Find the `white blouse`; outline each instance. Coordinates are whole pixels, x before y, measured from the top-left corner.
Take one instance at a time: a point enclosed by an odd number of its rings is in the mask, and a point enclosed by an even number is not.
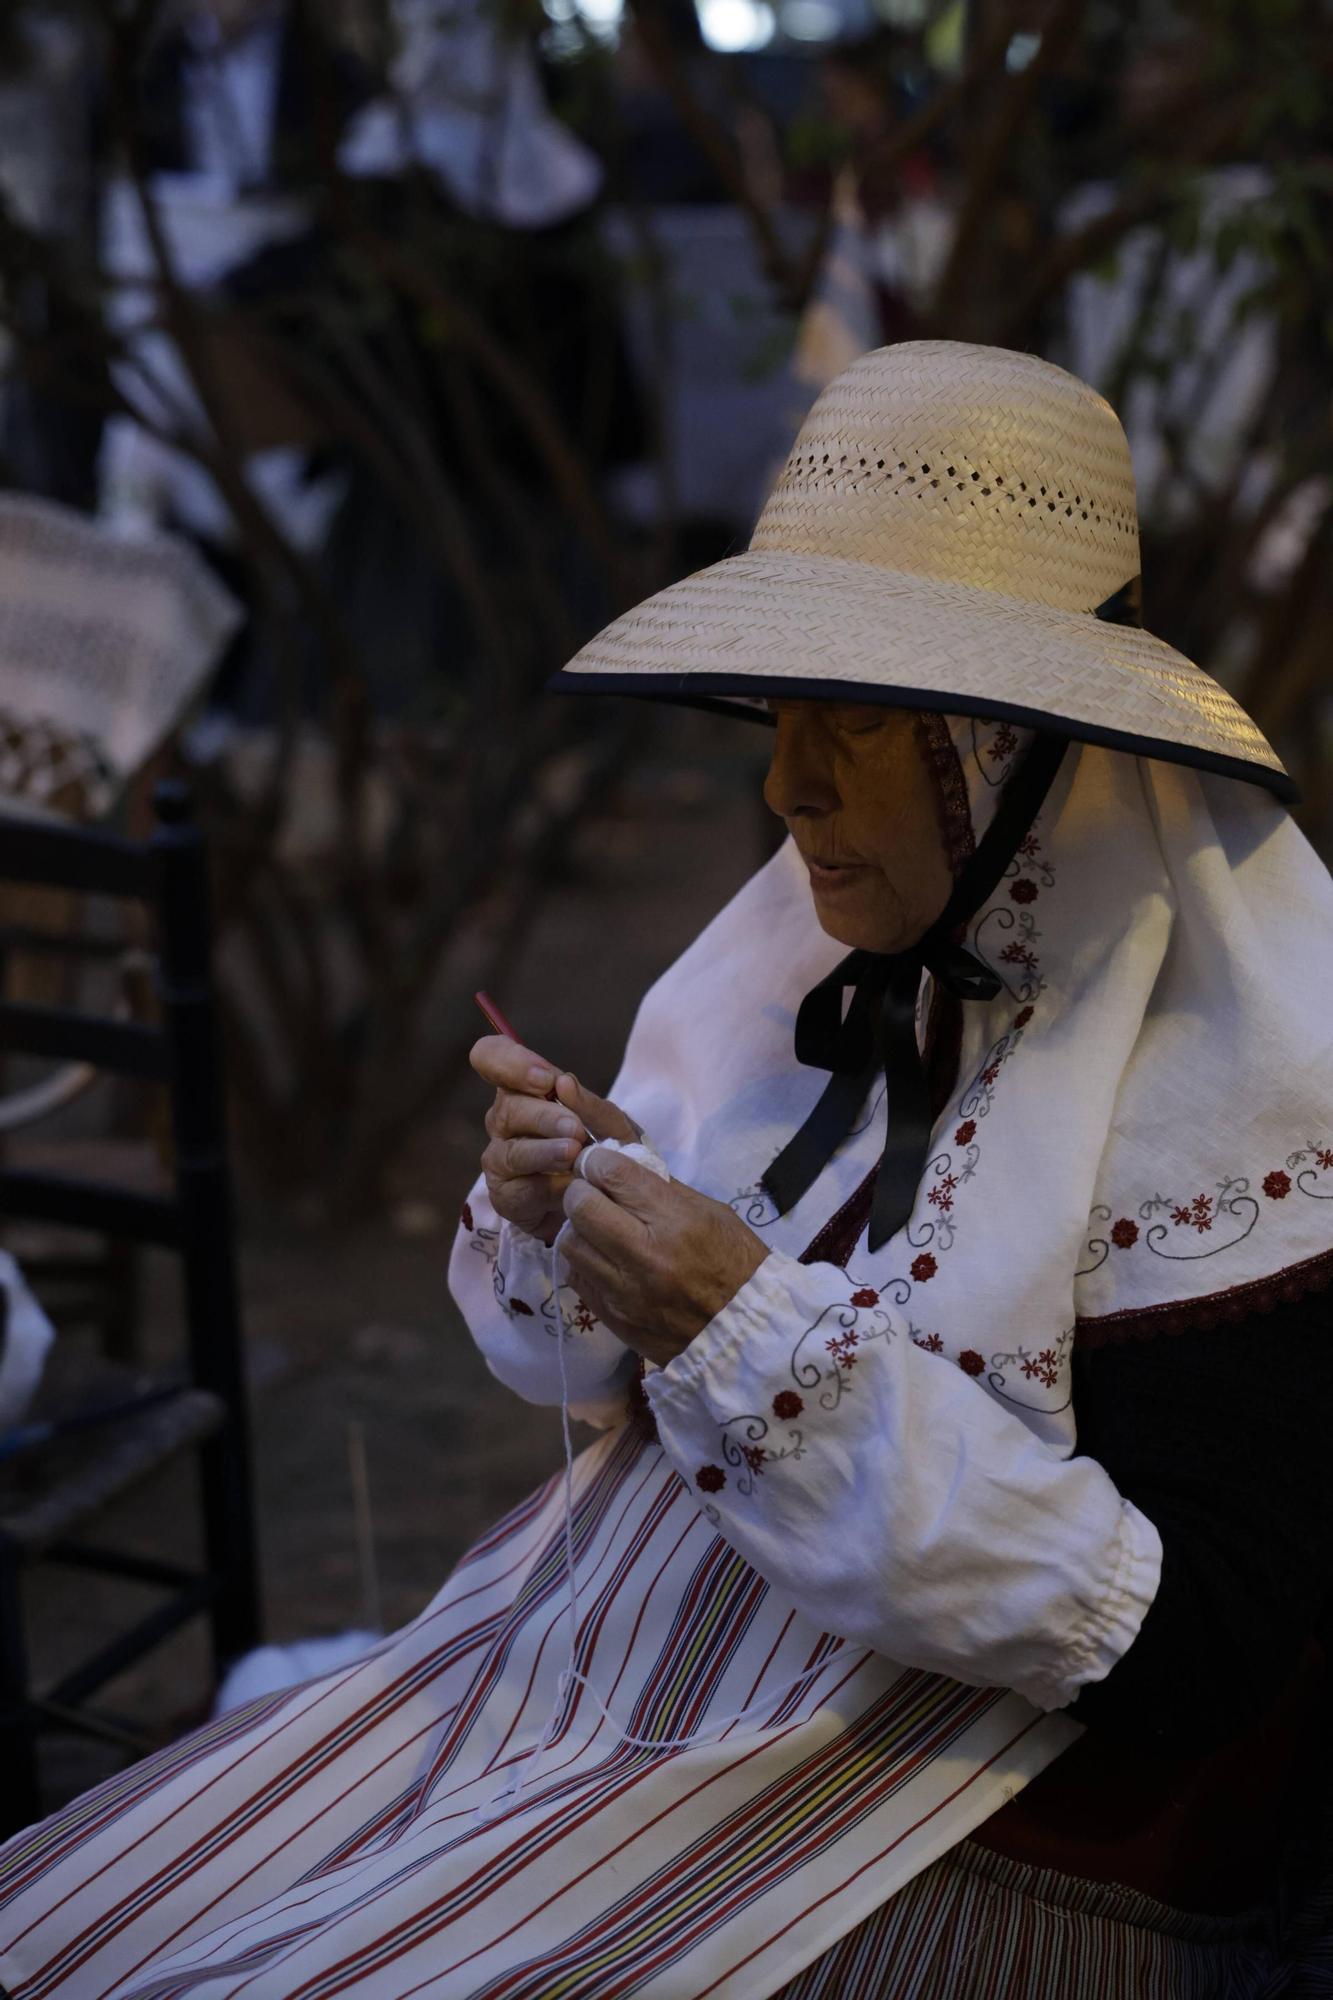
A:
[[[974,1685],[1012,1687],[1045,1711],[1068,1705],[1083,1684],[1103,1678],[1132,1643],[1158,1587],[1163,1547],[1157,1530],[1093,1459],[1064,1456],[959,1369],[894,1328],[887,1311],[851,1304],[853,1285],[838,1265],[802,1263],[775,1247],[734,1297],[664,1371],[649,1366],[645,1387],[666,1453],[716,1529],[768,1582],[817,1626],[896,1660]],[[476,1297],[468,1300],[470,1329],[491,1369],[507,1386],[536,1404],[560,1402],[559,1366],[550,1315],[549,1253],[539,1241],[496,1217],[503,1297],[535,1308],[528,1315]],[[567,1294],[566,1362],[572,1410],[604,1426],[629,1414],[626,1390],[638,1357]],[[805,1340],[845,1342],[835,1387],[793,1388],[792,1356]],[[837,1447],[811,1452],[806,1441],[811,1416]],[[472,1210],[490,1211],[482,1179],[468,1197]]]

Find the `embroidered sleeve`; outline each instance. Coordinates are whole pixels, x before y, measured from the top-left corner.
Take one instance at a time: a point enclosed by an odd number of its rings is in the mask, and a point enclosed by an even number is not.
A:
[[[550,1255],[543,1243],[500,1218],[491,1207],[483,1175],[478,1177],[463,1205],[448,1271],[448,1287],[491,1371],[504,1384],[531,1403],[559,1405],[561,1398],[556,1309],[550,1282]],[[595,1315],[570,1286],[560,1289],[559,1308],[566,1327],[565,1362],[572,1413],[602,1427],[627,1410],[626,1388],[638,1359]]]
[[[919,1345],[875,1293],[853,1290],[841,1268],[771,1252],[754,1275],[683,1353],[644,1384],[664,1447],[718,1529],[775,1588],[824,1628],[899,1661],[971,1684],[1012,1687],[1045,1711],[1067,1706],[1083,1685],[1104,1678],[1133,1641],[1158,1588],[1162,1545],[1154,1525],[1121,1495],[1102,1466],[1087,1457],[1066,1457],[1036,1436],[961,1367]],[[836,1391],[825,1374],[829,1354],[838,1362]]]

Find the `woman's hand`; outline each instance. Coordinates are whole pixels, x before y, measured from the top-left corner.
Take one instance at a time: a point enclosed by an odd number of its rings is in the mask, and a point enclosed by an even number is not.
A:
[[[585,1178],[571,1180],[564,1192],[564,1212],[571,1222],[560,1247],[579,1293],[612,1333],[663,1368],[727,1305],[767,1256],[767,1246],[729,1207],[678,1181],[665,1182],[637,1161],[613,1153],[593,1151],[584,1164]]]
[[[641,1129],[611,1102],[585,1090],[570,1073],[558,1073],[538,1055],[508,1037],[496,1035],[479,1038],[468,1056],[474,1071],[497,1087],[484,1121],[490,1140],[480,1157],[489,1197],[497,1214],[550,1246],[565,1217],[560,1200],[571,1179],[570,1164],[593,1135],[631,1141],[642,1137]],[[546,1097],[554,1082],[559,1101],[552,1103]]]

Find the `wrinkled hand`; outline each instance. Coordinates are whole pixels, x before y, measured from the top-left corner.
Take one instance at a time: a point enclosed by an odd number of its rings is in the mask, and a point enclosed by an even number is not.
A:
[[[612,1152],[592,1151],[584,1164],[585,1179],[572,1179],[562,1199],[570,1227],[561,1238],[561,1250],[579,1294],[619,1339],[663,1368],[726,1306],[767,1257],[767,1246],[729,1207],[678,1181],[665,1182],[637,1161]]]
[[[571,1073],[556,1073],[538,1054],[499,1034],[480,1038],[469,1053],[473,1069],[497,1089],[484,1121],[490,1139],[480,1158],[490,1200],[496,1214],[550,1246],[565,1219],[561,1201],[575,1156],[593,1135],[628,1140],[642,1138],[641,1128],[616,1105],[586,1089]],[[558,1101],[546,1099],[553,1082]]]

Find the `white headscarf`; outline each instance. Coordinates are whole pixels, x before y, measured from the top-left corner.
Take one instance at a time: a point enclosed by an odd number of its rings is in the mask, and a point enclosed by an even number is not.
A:
[[[933,1127],[931,1150],[910,1223],[871,1256],[862,1215],[847,1271],[894,1309],[918,1344],[953,1359],[1057,1449],[1073,1450],[1070,1362],[1072,1343],[1240,1316],[1333,1278],[1333,881],[1283,807],[1259,787],[1093,746],[1075,744],[998,890],[967,928],[966,943],[1004,982],[994,1002],[965,1002],[957,1081]],[[848,1138],[801,1201],[780,1218],[758,1178],[812,1109],[828,1076],[794,1061],[794,1016],[806,991],[848,952],[819,927],[803,861],[790,839],[726,906],[671,970],[673,1008],[644,1007],[625,1055],[633,1109],[676,1176],[731,1205],[761,1237],[812,1261],[857,1220],[844,1212],[879,1152],[862,1135],[885,1126],[882,1080]],[[981,833],[1028,734],[1001,723],[951,719],[947,729],[962,768],[975,835]],[[821,1352],[819,1367],[836,1390],[840,1363]]]

